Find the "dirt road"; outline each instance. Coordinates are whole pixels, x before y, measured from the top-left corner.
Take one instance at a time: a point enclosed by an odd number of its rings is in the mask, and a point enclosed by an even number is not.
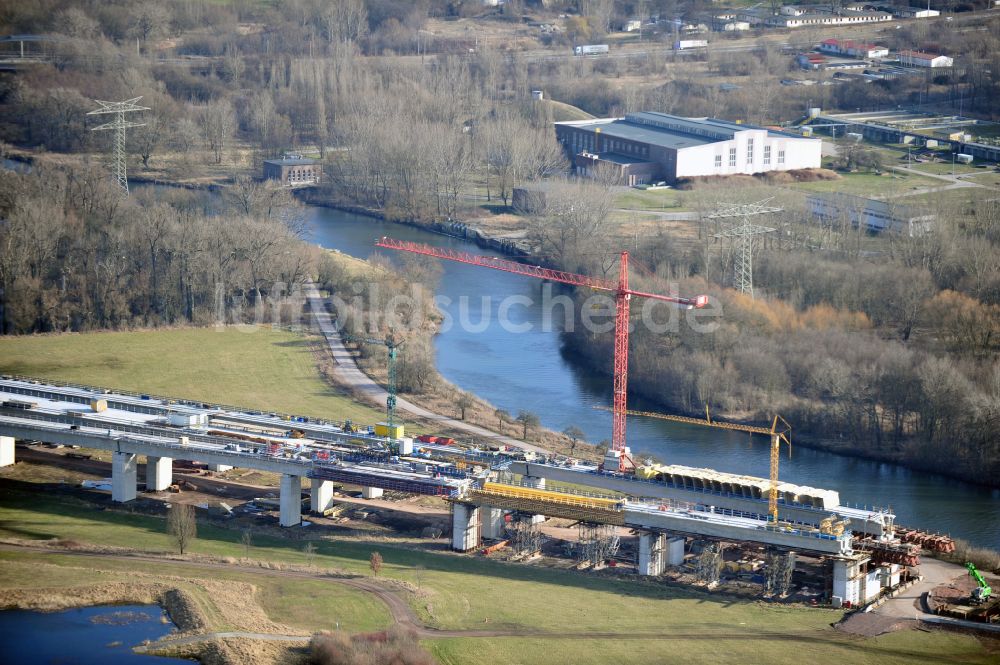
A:
[[[341,383],[376,404],[384,404],[388,395],[385,389],[370,378],[359,369],[352,355],[347,351],[314,283],[308,281],[305,290],[312,316],[318,329],[325,339],[336,365],[334,372]],[[464,431],[480,439],[540,453],[549,453],[546,449],[509,437],[501,435],[473,424],[438,414],[417,405],[403,398],[397,397],[397,409],[418,417],[438,423],[445,427]]]

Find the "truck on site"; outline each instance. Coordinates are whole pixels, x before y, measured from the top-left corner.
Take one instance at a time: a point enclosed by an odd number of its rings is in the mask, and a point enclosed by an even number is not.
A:
[[[678,40],[674,42],[673,50],[677,51],[697,49],[707,48],[708,44],[707,40],[701,39],[691,39],[687,40]]]
[[[606,44],[598,44],[596,45],[583,45],[574,47],[574,55],[580,56],[585,55],[594,55],[607,54],[609,51],[609,46]]]
[[[976,581],[978,586],[972,591],[971,600],[973,604],[981,604],[989,600],[992,594],[992,590],[980,572],[978,571],[973,563],[969,562],[965,565],[969,571],[969,575],[973,577]]]

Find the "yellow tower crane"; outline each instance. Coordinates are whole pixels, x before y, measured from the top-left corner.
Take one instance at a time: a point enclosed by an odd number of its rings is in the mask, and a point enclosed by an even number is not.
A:
[[[642,416],[689,424],[707,426],[734,431],[739,431],[769,436],[771,439],[769,489],[769,512],[772,522],[776,523],[778,519],[777,503],[779,472],[779,459],[780,445],[783,440],[788,445],[789,457],[791,456],[791,425],[779,415],[775,415],[770,428],[722,421],[712,421],[706,404],[706,416],[704,420],[697,418],[652,412],[632,410],[625,410],[626,414],[632,416]],[[611,410],[606,407],[596,406],[601,410]]]

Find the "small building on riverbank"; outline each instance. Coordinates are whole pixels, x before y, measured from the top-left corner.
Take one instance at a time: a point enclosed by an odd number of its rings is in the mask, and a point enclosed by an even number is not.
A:
[[[280,159],[267,160],[263,161],[263,179],[268,180],[276,180],[287,186],[302,186],[319,184],[322,172],[322,166],[318,161],[296,155],[287,155]]]

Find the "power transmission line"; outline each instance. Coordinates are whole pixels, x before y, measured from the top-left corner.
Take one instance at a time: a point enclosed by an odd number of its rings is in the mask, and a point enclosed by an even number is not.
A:
[[[773,232],[777,229],[752,224],[751,217],[763,214],[768,214],[782,211],[783,208],[765,205],[772,200],[768,198],[758,202],[749,204],[735,204],[721,208],[707,216],[711,219],[742,218],[741,224],[713,236],[717,238],[733,238],[737,251],[735,265],[734,285],[740,292],[754,297],[753,286],[753,236]]]
[[[90,112],[86,115],[116,114],[115,119],[111,122],[95,127],[91,131],[115,130],[113,149],[114,172],[117,181],[125,196],[129,194],[127,175],[125,140],[125,129],[131,127],[138,127],[147,124],[126,120],[125,113],[150,110],[148,107],[141,107],[136,104],[142,96],[119,102],[111,102],[95,100],[102,108]]]

